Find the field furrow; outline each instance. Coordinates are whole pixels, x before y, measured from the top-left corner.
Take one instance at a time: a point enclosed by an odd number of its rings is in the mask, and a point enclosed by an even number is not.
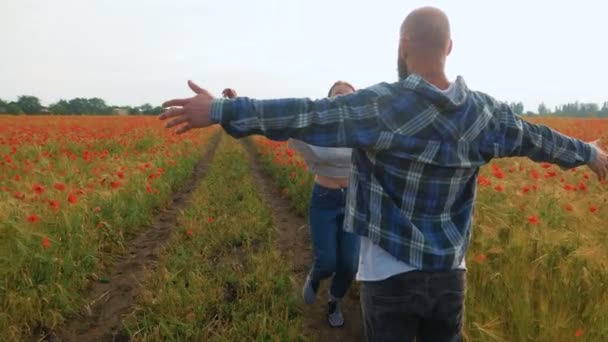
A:
[[[294,287],[298,295],[312,264],[312,245],[307,217],[308,198],[303,197],[311,193],[302,188],[298,196],[289,197],[289,191],[279,185],[282,180],[277,172],[273,173],[268,161],[259,153],[254,141],[250,139],[244,143],[248,152],[250,162],[260,194],[271,209],[272,216],[277,228],[279,240],[277,247],[285,258],[292,263],[296,282]],[[326,319],[327,315],[326,296],[328,289],[328,281],[321,283],[318,302],[311,306],[304,306],[304,315],[305,333],[308,338],[318,341],[364,341],[362,321],[358,298],[358,288],[355,283],[341,303],[345,318],[345,326],[339,330],[329,327]],[[302,184],[312,180],[311,175],[303,175],[306,179]]]
[[[114,262],[108,273],[104,275],[103,280],[93,283],[87,296],[87,302],[81,314],[69,321],[67,325],[52,334],[61,341],[82,341],[113,340],[122,336],[121,324],[122,316],[131,312],[136,297],[142,290],[141,286],[150,271],[155,269],[156,263],[172,233],[178,228],[177,223],[178,215],[189,205],[190,198],[203,179],[207,170],[213,159],[217,146],[222,135],[218,134],[210,141],[205,154],[197,163],[193,172],[181,187],[171,197],[166,205],[156,213],[150,224],[143,228],[139,234],[125,244],[126,252],[114,258]]]
[[[201,185],[194,193],[189,206],[178,219],[178,228],[172,236],[165,254],[160,258],[156,272],[145,283],[145,289],[138,298],[136,308],[124,321],[125,330],[133,341],[237,341],[254,340],[291,341],[303,339],[302,328],[298,299],[294,296],[291,266],[276,249],[277,234],[268,208],[259,194],[242,146],[235,139],[223,139],[216,153],[214,161]]]

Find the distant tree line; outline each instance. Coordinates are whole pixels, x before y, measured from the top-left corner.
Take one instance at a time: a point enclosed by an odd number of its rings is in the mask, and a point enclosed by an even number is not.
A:
[[[137,107],[125,106],[108,106],[102,98],[75,98],[71,100],[61,100],[56,103],[52,104],[46,108],[41,105],[40,101],[37,97],[25,95],[19,97],[16,102],[7,102],[0,100],[0,114],[4,113],[9,114],[42,114],[69,115],[77,115],[81,114],[92,115],[107,115],[118,114],[141,115],[157,115],[161,113],[162,109],[160,106],[154,107],[148,103]],[[520,115],[524,114],[524,106],[522,102],[514,102],[509,104],[515,114]]]
[[[576,117],[599,117],[608,118],[608,101],[603,103],[601,107],[595,103],[579,103],[578,101],[573,103],[569,103],[564,105],[557,106],[553,111],[547,107],[544,103],[541,103],[538,108],[538,115],[544,115]]]
[[[518,115],[522,115],[524,112],[524,106],[522,102],[513,102],[509,104],[509,105],[514,114]]]
[[[158,115],[162,111],[161,107],[148,104],[134,107],[130,106],[114,106],[108,105],[102,98],[76,98],[69,100],[61,100],[46,107],[43,107],[38,97],[28,95],[18,96],[17,101],[8,102],[0,99],[0,114],[26,114],[30,115],[35,114],[72,115],[114,115],[118,114],[141,115]]]
[[[158,106],[153,106],[147,103],[140,106],[114,106],[108,105],[102,98],[76,98],[69,100],[61,100],[46,107],[42,106],[39,99],[36,96],[24,95],[18,97],[17,101],[7,102],[0,99],[0,114],[43,114],[66,115],[113,115],[118,114],[141,115],[158,115],[163,109]],[[603,103],[601,107],[595,103],[584,103],[576,102],[558,106],[553,111],[543,103],[539,105],[537,114],[544,115],[579,117],[608,117],[608,101]],[[509,105],[513,112],[518,115],[524,114],[524,106],[522,102],[511,102]],[[525,114],[530,115],[536,114],[528,110]]]

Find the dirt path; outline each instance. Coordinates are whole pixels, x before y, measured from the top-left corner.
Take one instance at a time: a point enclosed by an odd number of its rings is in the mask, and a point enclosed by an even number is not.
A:
[[[150,225],[143,229],[141,233],[128,242],[127,252],[122,256],[115,258],[109,277],[109,282],[96,282],[92,284],[89,297],[89,304],[84,307],[80,316],[74,318],[59,329],[46,336],[45,341],[128,341],[128,337],[121,335],[120,329],[123,316],[128,313],[139,291],[141,282],[149,270],[155,266],[157,259],[176,224],[179,213],[188,203],[188,199],[204,177],[206,171],[212,160],[222,134],[218,134],[210,143],[209,149],[197,164],[193,173],[183,186],[174,193],[164,208],[158,210]]]
[[[274,224],[278,231],[278,244],[281,252],[293,266],[293,271],[296,276],[296,288],[300,297],[301,286],[310,268],[312,251],[308,222],[295,214],[288,200],[281,195],[279,190],[272,180],[263,170],[257,157],[253,146],[248,141],[244,143],[260,194],[271,210]],[[310,306],[302,304],[304,320],[305,335],[317,341],[364,341],[363,327],[358,296],[352,287],[344,299],[342,308],[345,316],[345,325],[341,328],[330,328],[326,319],[326,305],[327,281],[324,281],[319,290],[319,295],[315,304]]]

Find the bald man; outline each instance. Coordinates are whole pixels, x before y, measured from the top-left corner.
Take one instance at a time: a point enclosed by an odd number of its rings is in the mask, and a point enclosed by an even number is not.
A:
[[[535,161],[554,163],[566,169],[587,164],[602,180],[608,174],[608,156],[596,145],[568,137],[544,126],[530,123],[513,114],[509,107],[486,94],[468,89],[461,76],[452,82],[445,76],[444,65],[452,47],[448,17],[438,9],[426,7],[413,11],[402,23],[398,57],[399,82],[381,83],[348,95],[317,100],[303,99],[256,100],[243,97],[232,100],[215,99],[205,90],[189,82],[190,87],[197,95],[191,98],[167,101],[164,106],[174,106],[161,115],[161,119],[175,117],[166,127],[185,124],[177,130],[181,133],[193,128],[219,124],[231,135],[238,138],[255,134],[282,141],[293,138],[318,146],[353,148],[352,167],[348,189],[344,228],[361,236],[360,264],[357,278],[361,283],[361,302],[368,341],[437,341],[459,341],[461,335],[465,290],[465,257],[471,234],[471,223],[479,168],[494,158],[525,156]]]

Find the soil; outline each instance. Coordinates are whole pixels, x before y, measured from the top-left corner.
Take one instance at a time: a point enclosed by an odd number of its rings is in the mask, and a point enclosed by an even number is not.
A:
[[[59,328],[55,330],[34,338],[38,341],[126,341],[130,340],[121,329],[121,323],[125,315],[129,313],[141,288],[142,281],[150,271],[154,269],[157,261],[177,223],[178,215],[188,204],[189,199],[204,177],[207,170],[213,159],[214,154],[222,135],[218,134],[211,142],[211,145],[203,157],[196,165],[194,171],[187,181],[172,195],[165,207],[158,209],[150,224],[142,228],[141,232],[129,241],[126,246],[126,253],[114,259],[108,275],[103,281],[97,281],[91,284],[87,302],[80,315],[74,317]]]
[[[293,272],[297,281],[295,285],[297,295],[301,298],[301,287],[311,266],[312,248],[309,226],[306,219],[295,214],[288,199],[281,194],[280,190],[263,170],[253,146],[248,142],[244,142],[259,193],[272,212],[272,218],[277,231],[277,247],[293,267]],[[323,281],[316,301],[313,305],[307,305],[302,302],[302,306],[304,321],[304,335],[312,340],[319,341],[364,341],[363,325],[357,290],[352,287],[342,301],[342,308],[345,318],[345,326],[338,328],[331,328],[327,321],[327,304],[326,297],[328,281]]]

